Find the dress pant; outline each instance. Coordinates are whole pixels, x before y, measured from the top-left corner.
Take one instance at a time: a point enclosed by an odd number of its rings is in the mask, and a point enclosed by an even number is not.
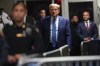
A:
[[[52,47],[52,43],[49,43],[48,48],[47,46],[47,51],[51,51],[59,48],[58,45],[58,41],[56,44],[56,47]]]

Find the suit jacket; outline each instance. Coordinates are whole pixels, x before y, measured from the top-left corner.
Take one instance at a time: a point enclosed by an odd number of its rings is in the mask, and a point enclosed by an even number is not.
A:
[[[39,17],[36,22],[36,26],[39,30],[41,34],[42,28],[42,21],[41,23],[42,18],[40,17]]]
[[[68,44],[69,46],[70,48],[71,46],[71,36],[70,25],[68,21],[68,20],[63,17],[59,16],[59,20],[58,31],[58,48],[64,45]],[[45,46],[49,46],[48,45],[50,42],[50,26],[51,18],[49,15],[47,18],[46,16],[43,20],[42,18],[42,33],[45,45]]]
[[[90,28],[87,30],[84,22],[79,23],[78,26],[78,30],[77,31],[79,36],[82,40],[87,37],[92,37],[90,38],[96,39],[98,35],[98,30],[96,24],[94,22],[90,21]]]

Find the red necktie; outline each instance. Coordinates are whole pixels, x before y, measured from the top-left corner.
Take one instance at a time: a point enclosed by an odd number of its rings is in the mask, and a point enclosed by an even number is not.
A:
[[[86,28],[88,31],[89,28],[87,20],[86,23]]]

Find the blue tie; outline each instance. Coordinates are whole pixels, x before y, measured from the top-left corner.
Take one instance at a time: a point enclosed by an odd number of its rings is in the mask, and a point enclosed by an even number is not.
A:
[[[52,25],[52,45],[55,49],[56,45],[56,21],[54,17]]]

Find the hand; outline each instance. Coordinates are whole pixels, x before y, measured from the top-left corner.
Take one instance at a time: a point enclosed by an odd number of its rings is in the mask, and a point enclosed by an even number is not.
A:
[[[91,40],[94,40],[94,38],[91,38]]]
[[[17,61],[15,57],[10,55],[8,55],[8,62],[11,63],[16,63]]]
[[[87,41],[88,39],[89,38],[84,38],[84,41]]]
[[[15,57],[18,61],[22,56],[21,54],[16,54]]]
[[[85,38],[84,37],[84,42],[90,42],[91,40],[91,38],[89,37]]]

